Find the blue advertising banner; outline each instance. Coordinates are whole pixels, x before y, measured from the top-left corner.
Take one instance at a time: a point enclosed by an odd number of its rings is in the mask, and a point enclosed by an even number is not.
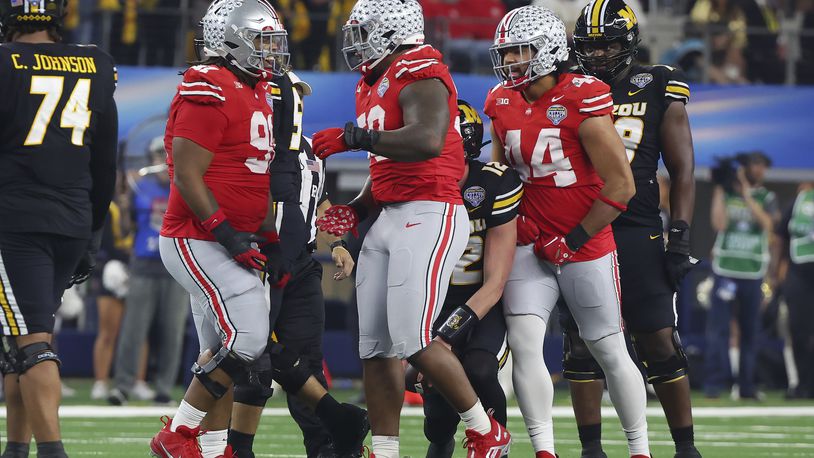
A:
[[[763,150],[773,159],[775,168],[814,170],[814,157],[810,132],[814,127],[814,87],[738,86],[716,86],[692,85],[692,97],[688,107],[693,134],[697,164],[702,167],[711,165],[716,157],[748,150]],[[120,134],[123,139],[136,131],[140,137],[161,135],[161,123],[154,120],[165,115],[180,79],[177,69],[125,67],[120,69],[119,86],[116,93],[120,118]],[[349,73],[323,73],[303,72],[298,74],[313,87],[313,94],[305,99],[304,133],[309,136],[322,128],[338,126],[355,119],[354,90],[359,76]],[[486,94],[497,82],[493,77],[478,75],[454,75],[460,96],[476,107],[482,108]],[[357,152],[333,156],[338,160],[356,160],[364,158],[364,153]],[[149,127],[145,128],[143,122],[150,119]]]

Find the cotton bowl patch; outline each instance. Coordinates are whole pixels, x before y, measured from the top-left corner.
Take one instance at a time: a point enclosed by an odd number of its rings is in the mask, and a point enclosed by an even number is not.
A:
[[[549,120],[555,125],[557,125],[563,120],[567,117],[567,110],[564,106],[560,105],[553,105],[548,108],[546,115]]]
[[[479,186],[473,186],[466,189],[463,194],[464,199],[471,204],[476,207],[480,205],[485,199],[486,195],[485,189]]]
[[[653,81],[653,75],[649,73],[641,73],[630,77],[630,83],[640,88],[644,88],[648,84]]]
[[[377,94],[379,97],[383,97],[383,96],[389,88],[389,80],[386,76],[381,82],[378,87],[377,90]]]

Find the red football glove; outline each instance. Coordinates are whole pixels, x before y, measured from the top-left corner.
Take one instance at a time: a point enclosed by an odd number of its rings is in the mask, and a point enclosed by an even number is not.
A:
[[[518,216],[517,221],[517,239],[516,246],[522,246],[532,244],[537,240],[540,235],[540,229],[533,220],[524,216]]]
[[[350,230],[353,235],[358,237],[358,232],[357,227],[359,223],[359,217],[356,211],[351,207],[347,205],[333,205],[325,211],[324,215],[316,220],[316,224],[319,230],[341,238]]]
[[[329,128],[320,131],[314,134],[312,140],[312,149],[315,155],[321,159],[325,159],[329,156],[337,153],[351,150],[352,148],[347,145],[344,138],[345,129],[341,128]]]
[[[564,236],[554,236],[545,238],[542,237],[537,239],[534,245],[534,252],[537,257],[541,259],[552,263],[557,266],[559,266],[571,260],[575,254],[575,250],[572,250],[567,244]]]

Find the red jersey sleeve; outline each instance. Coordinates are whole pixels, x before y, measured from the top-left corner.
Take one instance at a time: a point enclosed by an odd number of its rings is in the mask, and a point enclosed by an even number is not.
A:
[[[178,105],[173,132],[173,137],[182,137],[190,140],[212,153],[216,153],[226,130],[228,123],[228,119],[219,106],[212,104],[203,104],[191,102],[182,99]]]
[[[396,63],[395,76],[403,88],[413,82],[426,79],[437,79],[444,83],[450,93],[456,92],[449,74],[449,70],[447,66],[442,60],[443,56],[440,52],[429,46],[425,45],[414,49],[403,54],[401,59]]]
[[[575,97],[579,106],[579,111],[582,116],[587,117],[597,117],[611,114],[613,110],[613,101],[610,88],[607,84],[593,77],[584,76],[575,78],[572,82],[579,90]],[[579,80],[585,81],[580,85]]]
[[[494,119],[496,115],[496,93],[501,86],[502,85],[498,84],[491,89],[488,93],[486,99],[483,110],[484,114],[490,118],[490,119]]]

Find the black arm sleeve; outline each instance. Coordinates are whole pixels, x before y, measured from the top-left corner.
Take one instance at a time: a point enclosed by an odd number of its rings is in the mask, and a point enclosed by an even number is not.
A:
[[[101,114],[91,149],[90,170],[93,183],[90,194],[92,206],[92,230],[95,231],[103,227],[105,220],[114,191],[116,178],[116,169],[118,138],[118,115],[115,101],[111,98],[108,108]]]

